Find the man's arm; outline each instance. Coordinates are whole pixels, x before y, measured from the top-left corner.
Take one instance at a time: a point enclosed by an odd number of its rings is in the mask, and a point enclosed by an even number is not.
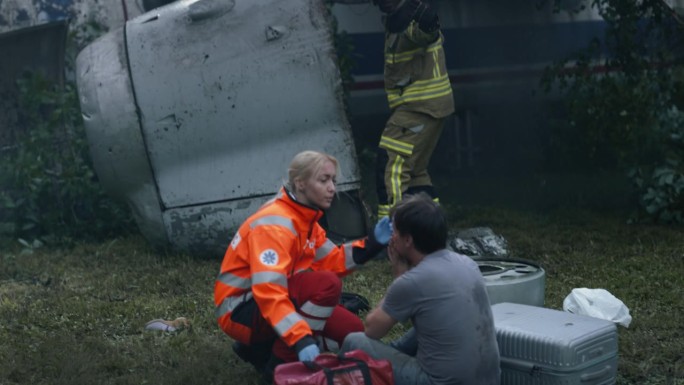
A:
[[[389,331],[398,321],[392,318],[383,308],[385,300],[384,297],[377,306],[366,316],[365,323],[365,334],[370,338],[379,339],[385,336]],[[396,278],[405,273],[410,267],[408,261],[400,256],[396,251],[393,238],[389,242],[387,249],[393,275]]]
[[[384,297],[377,306],[370,312],[368,314],[365,319],[365,333],[369,338],[376,339],[380,339],[386,335],[389,331],[397,322],[382,309],[384,302]]]

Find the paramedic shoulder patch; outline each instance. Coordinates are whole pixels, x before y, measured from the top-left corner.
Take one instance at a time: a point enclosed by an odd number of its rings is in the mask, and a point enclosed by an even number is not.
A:
[[[238,231],[231,242],[231,246],[233,250],[235,250],[239,244],[241,240],[241,237]]]
[[[259,258],[262,264],[268,266],[274,266],[278,263],[279,257],[277,253],[273,250],[272,249],[268,249],[264,251],[259,255]]]

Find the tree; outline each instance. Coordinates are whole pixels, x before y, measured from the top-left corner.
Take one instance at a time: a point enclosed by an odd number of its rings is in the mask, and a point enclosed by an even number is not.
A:
[[[662,222],[684,223],[684,85],[681,74],[683,51],[684,24],[677,10],[663,0],[586,0],[579,3],[575,12],[590,6],[603,17],[607,27],[604,39],[593,41],[585,50],[547,68],[542,82],[548,92],[555,88],[564,94],[566,118],[553,132],[554,153],[572,157],[573,166],[588,169],[609,169],[625,171],[635,187],[639,210],[635,213],[634,220],[647,218]],[[563,0],[541,0],[541,6],[552,2],[556,10],[560,10]]]

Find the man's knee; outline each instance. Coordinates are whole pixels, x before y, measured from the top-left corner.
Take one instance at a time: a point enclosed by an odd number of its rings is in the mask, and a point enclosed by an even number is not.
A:
[[[342,345],[341,350],[343,352],[359,349],[362,349],[363,346],[367,345],[367,341],[368,337],[367,338],[364,332],[354,332],[348,334],[345,338]]]

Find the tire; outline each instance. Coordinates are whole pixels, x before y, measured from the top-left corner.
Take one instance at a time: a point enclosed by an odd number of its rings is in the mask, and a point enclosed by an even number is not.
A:
[[[521,259],[483,257],[475,259],[484,278],[491,305],[498,303],[507,302],[543,307],[544,303],[545,287],[545,272],[542,267],[533,262]]]

